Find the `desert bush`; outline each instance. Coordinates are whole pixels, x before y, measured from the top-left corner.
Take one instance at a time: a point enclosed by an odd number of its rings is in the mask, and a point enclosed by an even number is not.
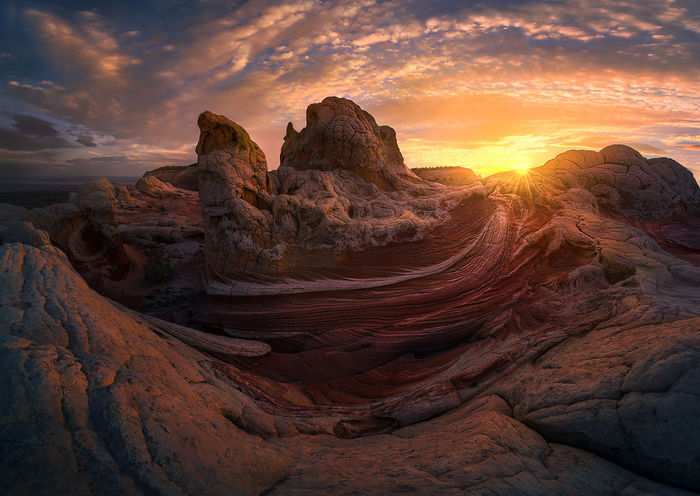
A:
[[[147,281],[153,283],[160,283],[165,282],[171,279],[175,270],[170,263],[159,256],[152,256],[147,261],[144,267],[144,276]]]

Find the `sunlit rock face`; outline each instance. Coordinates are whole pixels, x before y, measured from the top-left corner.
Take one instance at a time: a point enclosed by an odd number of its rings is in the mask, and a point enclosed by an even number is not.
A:
[[[667,218],[675,215],[700,214],[700,191],[691,172],[674,160],[667,158],[646,159],[637,151],[624,145],[611,145],[597,152],[591,151],[569,151],[559,155],[534,171],[544,176],[550,176],[566,188],[580,188],[588,190],[595,196],[598,206],[631,219],[645,218],[650,219]]]
[[[453,190],[420,180],[405,167],[392,128],[377,126],[373,118],[350,100],[328,97],[322,103],[309,106],[307,127],[298,133],[289,126],[282,152],[282,163],[279,169],[268,173],[264,155],[245,130],[225,117],[206,112],[199,116],[200,138],[197,150],[199,157],[199,188],[205,222],[206,271],[210,293],[251,294],[306,291],[303,280],[308,280],[314,273],[339,267],[338,254],[402,240],[418,239],[448,217],[448,212],[462,199],[476,193],[478,189]],[[271,286],[267,283],[277,283],[283,286]]]

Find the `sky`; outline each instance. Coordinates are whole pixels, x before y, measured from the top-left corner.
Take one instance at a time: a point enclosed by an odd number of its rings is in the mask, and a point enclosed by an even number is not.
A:
[[[393,126],[408,167],[461,165],[485,175],[511,168],[534,167],[568,149],[598,149],[613,143],[629,144],[648,157],[671,156],[700,176],[700,0],[657,0],[425,1],[395,0],[247,2],[208,0],[115,2],[4,0],[0,6],[0,178],[28,176],[136,176],[157,167],[196,162],[197,115],[206,109],[224,115],[244,126],[266,154],[269,169],[277,168],[286,125],[290,120],[298,130],[304,127],[306,106],[332,95],[349,98],[374,115],[378,123]]]

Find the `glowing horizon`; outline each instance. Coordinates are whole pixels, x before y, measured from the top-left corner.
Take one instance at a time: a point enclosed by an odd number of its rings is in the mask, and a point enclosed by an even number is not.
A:
[[[484,176],[510,168],[536,167],[568,149],[600,149],[615,142],[632,146],[648,157],[670,156],[700,176],[700,83],[696,69],[700,63],[700,24],[696,5],[685,0],[665,0],[650,6],[630,1],[498,1],[478,5],[442,0],[431,3],[390,1],[219,2],[214,0],[195,9],[188,5],[168,7],[169,16],[160,15],[166,4],[161,1],[145,7],[127,2],[86,8],[82,2],[64,2],[59,6],[36,0],[11,0],[2,7],[4,32],[0,54],[0,165],[1,175],[140,175],[146,170],[166,165],[185,165],[196,161],[197,115],[205,109],[225,115],[243,126],[265,152],[270,170],[276,168],[287,121],[304,128],[306,106],[327,96],[348,97],[395,131],[408,167],[465,165]]]

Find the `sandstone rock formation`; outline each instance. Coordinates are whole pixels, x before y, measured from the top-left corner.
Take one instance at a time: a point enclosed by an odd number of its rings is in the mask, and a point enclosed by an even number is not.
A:
[[[198,165],[195,163],[188,166],[165,166],[145,173],[144,177],[152,176],[163,182],[170,183],[173,187],[184,189],[191,191],[198,191]]]
[[[299,170],[318,170],[331,171],[341,169],[351,171],[366,181],[375,184],[381,189],[396,189],[401,187],[404,181],[415,180],[415,176],[405,165],[397,143],[395,130],[388,126],[378,126],[372,116],[350,100],[334,97],[327,97],[320,103],[309,105],[306,114],[306,127],[299,132],[295,131],[291,123],[288,124],[280,159],[280,167],[289,167]]]
[[[698,318],[634,329],[615,327],[592,332],[583,339],[572,338],[545,352],[536,362],[526,362],[479,397],[439,417],[386,433],[350,440],[327,435],[341,433],[353,414],[345,411],[295,415],[266,412],[242,390],[232,367],[216,357],[230,357],[232,351],[259,353],[259,343],[232,342],[121,310],[88,288],[66,261],[44,245],[40,248],[13,242],[0,245],[0,391],[5,399],[0,404],[1,485],[6,494],[149,494],[399,494],[485,494],[563,495],[633,494],[688,495],[686,491],[643,477],[640,472],[673,484],[697,489],[694,450],[697,439],[696,404]],[[463,350],[465,363],[475,358],[468,348]]]
[[[283,154],[289,161],[276,171],[267,171],[265,156],[240,126],[211,112],[200,115],[198,182],[201,195],[164,184],[155,176],[145,176],[139,189],[97,180],[83,187],[70,203],[29,210],[0,204],[0,488],[6,494],[341,494],[686,495],[700,492],[700,400],[700,189],[690,173],[671,159],[648,159],[620,144],[596,152],[571,150],[535,170],[497,174],[467,187],[439,186],[405,174],[389,133],[351,102],[328,98],[314,107],[304,132],[289,131]],[[177,265],[177,279],[159,286],[164,303],[146,315],[96,294],[77,273],[90,275],[120,241],[131,267],[123,283],[90,284],[124,303],[147,307],[138,264],[156,254]],[[207,270],[209,295],[195,285]],[[349,160],[342,150],[361,150]]]
[[[197,150],[199,157],[199,187],[205,222],[205,250],[209,292],[228,294],[252,294],[270,291],[267,283],[280,283],[283,287],[282,292],[306,291],[299,282],[319,270],[333,269],[332,257],[345,251],[386,244],[402,239],[418,239],[447,218],[448,212],[464,198],[478,192],[478,186],[468,190],[455,190],[422,181],[407,169],[398,148],[393,130],[385,126],[379,127],[370,115],[348,100],[328,97],[322,103],[311,105],[307,113],[307,127],[298,133],[289,125],[279,169],[268,172],[264,155],[245,130],[225,117],[205,111],[199,118],[200,138]]]
[[[180,195],[177,188],[168,183],[165,183],[153,175],[145,175],[136,182],[136,189],[142,193],[157,198],[166,198]]]
[[[52,243],[63,251],[74,263],[79,264],[84,275],[92,278],[95,282],[104,277],[121,279],[128,268],[128,261],[118,229],[115,213],[115,207],[133,201],[128,188],[111,184],[106,178],[99,178],[83,184],[73,196],[71,203],[59,203],[29,210],[19,207],[5,205],[0,208],[0,231],[8,228],[9,223],[20,220],[28,222],[31,227],[46,233]]]
[[[672,159],[666,158],[646,159],[634,149],[623,145],[611,145],[597,152],[589,151],[569,151],[559,155],[534,172],[544,175],[550,173],[566,188],[584,188],[594,194],[599,206],[629,218],[660,218],[691,213],[700,216],[700,193],[692,173]]]

